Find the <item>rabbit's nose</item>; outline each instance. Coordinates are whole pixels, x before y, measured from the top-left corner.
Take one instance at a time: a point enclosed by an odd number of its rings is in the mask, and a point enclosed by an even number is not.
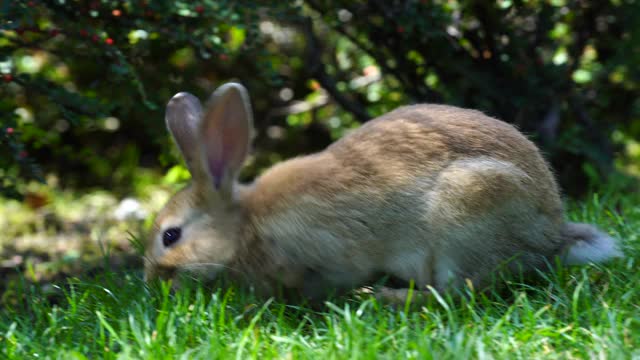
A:
[[[143,278],[145,283],[148,283],[153,281],[158,278],[155,270],[154,268],[149,266],[146,266],[145,265]]]

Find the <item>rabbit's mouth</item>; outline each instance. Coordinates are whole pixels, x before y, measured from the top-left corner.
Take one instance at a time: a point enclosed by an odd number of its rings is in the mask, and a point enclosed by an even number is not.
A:
[[[184,264],[179,267],[178,271],[181,276],[186,276],[191,277],[200,281],[212,281],[216,279],[220,273],[224,271],[226,267],[225,265],[217,263],[201,262],[203,263],[194,263]]]
[[[162,280],[166,280],[171,279],[175,276],[176,272],[176,268],[175,267],[159,264],[154,261],[149,260],[149,258],[145,258],[144,277],[144,282],[151,282],[158,279]]]

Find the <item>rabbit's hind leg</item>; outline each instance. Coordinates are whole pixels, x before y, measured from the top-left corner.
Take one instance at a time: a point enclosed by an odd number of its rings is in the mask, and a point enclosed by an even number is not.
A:
[[[484,157],[454,162],[441,173],[429,199],[429,211],[427,215],[429,227],[436,234],[438,254],[434,256],[435,261],[431,264],[435,289],[461,288],[468,279],[477,288],[485,285],[494,272],[505,265],[510,269],[521,268],[526,270],[542,266],[550,255],[555,254],[562,245],[559,230],[563,222],[561,208],[556,202],[557,194],[546,191],[525,172],[511,163]]]

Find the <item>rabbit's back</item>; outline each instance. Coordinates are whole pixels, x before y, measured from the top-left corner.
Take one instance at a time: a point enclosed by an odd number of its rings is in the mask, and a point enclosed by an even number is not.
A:
[[[478,111],[442,105],[415,105],[402,107],[369,122],[329,147],[328,151],[335,155],[344,166],[364,175],[372,175],[377,178],[388,173],[389,177],[401,182],[403,178],[415,176],[435,176],[452,162],[461,159],[488,157],[513,164],[537,181],[530,190],[545,195],[551,193],[557,196],[558,191],[554,178],[536,146],[511,125],[487,116]],[[391,168],[396,171],[385,171],[385,168]],[[558,198],[555,205],[561,206]]]
[[[554,179],[536,147],[513,127],[475,111],[440,105],[415,105],[401,108],[369,122],[332,145],[323,153],[291,160],[275,166],[258,179],[245,201],[256,229],[263,236],[277,240],[278,249],[291,261],[312,268],[325,281],[334,286],[357,286],[377,273],[387,273],[422,284],[443,284],[451,274],[479,280],[502,260],[519,253],[534,266],[561,249],[559,232],[563,223],[562,206]]]

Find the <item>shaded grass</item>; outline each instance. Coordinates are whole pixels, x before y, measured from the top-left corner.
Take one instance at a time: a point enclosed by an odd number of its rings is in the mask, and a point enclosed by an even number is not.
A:
[[[506,280],[505,288],[482,295],[467,289],[461,298],[454,300],[448,294],[437,294],[418,309],[385,307],[365,296],[353,296],[331,300],[319,309],[296,304],[287,304],[274,300],[264,301],[236,289],[212,290],[191,282],[177,293],[171,293],[169,285],[148,286],[143,283],[140,271],[106,271],[91,277],[70,278],[47,289],[18,277],[11,286],[0,310],[0,354],[8,358],[235,358],[289,358],[293,359],[318,358],[417,358],[421,359],[500,358],[640,358],[640,275],[638,268],[640,213],[639,200],[610,192],[603,196],[594,196],[585,203],[568,205],[571,220],[594,223],[624,241],[626,257],[607,264],[565,268],[541,275],[534,280],[515,277]]]

